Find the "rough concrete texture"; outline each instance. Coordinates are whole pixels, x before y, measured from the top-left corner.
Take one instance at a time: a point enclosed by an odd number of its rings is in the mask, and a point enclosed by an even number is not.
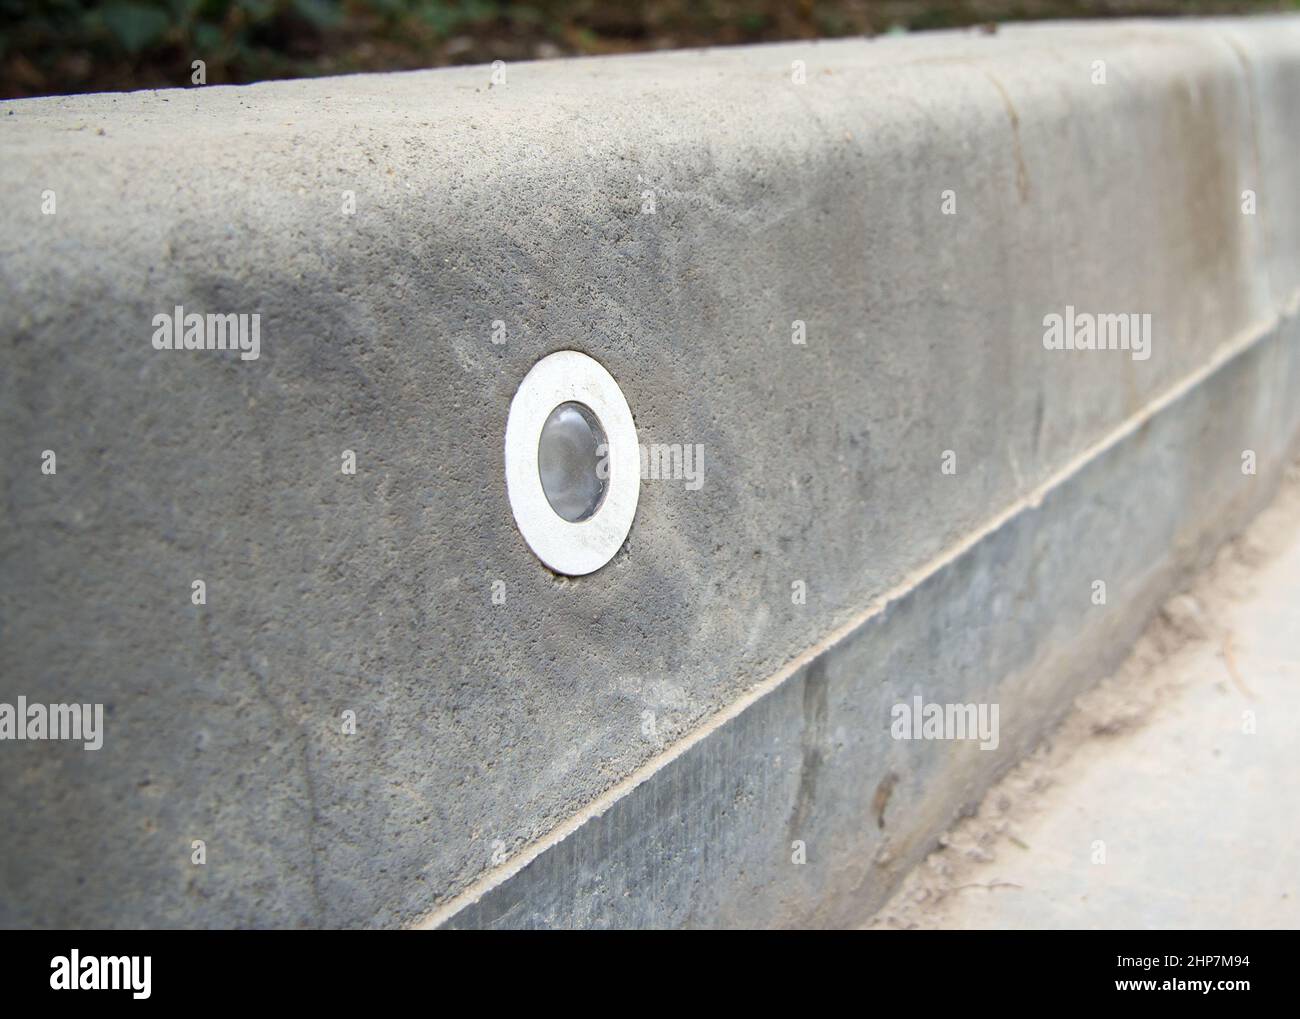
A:
[[[0,563],[0,696],[103,701],[111,713],[102,751],[36,743],[0,745],[0,922],[19,925],[392,925],[422,920],[519,924],[852,922],[943,829],[1123,647],[1183,568],[1260,505],[1296,431],[1300,199],[1291,191],[1299,159],[1300,21],[1112,23],[517,65],[495,86],[487,68],[7,103],[0,107],[0,419],[5,461]],[[621,382],[643,442],[703,444],[704,486],[647,481],[628,543],[610,566],[580,581],[557,580],[523,546],[505,498],[501,443],[510,395],[537,358],[566,347],[592,354]],[[889,742],[887,705],[917,690],[933,701],[1004,697],[999,751]],[[261,313],[261,358],[153,350],[151,318],[178,303],[193,311]],[[1043,317],[1066,308],[1153,316],[1153,356],[1043,350]],[[1086,584],[1102,568],[1112,580],[1107,611],[1090,612]],[[791,839],[808,839],[809,865],[789,866]],[[872,801],[892,771],[882,830]],[[1240,474],[1244,447],[1258,450],[1259,474]],[[190,605],[192,579],[207,581],[207,606]],[[40,474],[43,449],[58,451],[58,475]],[[357,451],[357,475],[340,474],[342,450]],[[1241,214],[1244,189],[1258,192],[1258,215]],[[196,838],[207,840],[207,866],[189,862]],[[357,712],[357,735],[340,734],[342,711]]]
[[[1240,537],[1227,545],[1189,591],[1170,598],[1119,672],[1083,696],[1060,729],[986,794],[978,812],[955,827],[867,926],[887,929],[1300,928],[1300,844],[1295,837],[1295,804],[1300,802],[1300,771],[1295,766],[1295,733],[1300,727],[1300,466],[1297,462],[1281,495]]]
[[[739,926],[763,923],[845,927],[859,922],[930,849],[955,818],[973,808],[994,778],[1027,753],[1081,691],[1116,666],[1168,592],[1269,499],[1277,479],[1278,447],[1268,440],[1269,476],[1242,476],[1237,456],[1244,433],[1300,439],[1300,407],[1269,398],[1300,387],[1300,325],[1294,317],[1205,380],[1133,427],[1089,461],[1035,494],[996,527],[913,585],[889,594],[825,649],[760,691],[754,701],[626,792],[498,884],[488,882],[429,919],[450,926]],[[974,742],[903,741],[890,738],[892,706],[926,701],[1000,705],[999,745],[986,751]],[[1106,605],[1091,601],[1096,578],[1107,582]],[[1274,418],[1258,422],[1259,402],[1273,402]],[[807,862],[794,864],[795,842],[802,842]]]

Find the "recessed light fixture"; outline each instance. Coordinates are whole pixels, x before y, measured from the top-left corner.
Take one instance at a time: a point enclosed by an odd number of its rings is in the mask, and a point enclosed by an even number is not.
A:
[[[505,459],[507,490],[515,521],[528,546],[552,571],[573,576],[590,574],[605,565],[621,547],[631,527],[639,497],[640,458],[635,427],[629,406],[614,378],[595,359],[575,351],[560,351],[543,358],[526,374],[511,403],[505,434]]]

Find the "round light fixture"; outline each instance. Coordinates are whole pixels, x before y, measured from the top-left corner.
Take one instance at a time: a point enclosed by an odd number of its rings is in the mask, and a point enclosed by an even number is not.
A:
[[[543,358],[526,374],[511,403],[505,433],[505,461],[507,490],[514,519],[529,548],[553,571],[572,576],[590,574],[605,565],[621,547],[631,527],[639,497],[640,459],[635,427],[628,404],[614,378],[595,359],[575,351],[560,351]]]

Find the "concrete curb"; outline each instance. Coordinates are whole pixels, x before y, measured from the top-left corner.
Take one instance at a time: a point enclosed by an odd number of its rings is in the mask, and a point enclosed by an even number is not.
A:
[[[1178,578],[1264,501],[1297,435],[1297,339],[1300,20],[1123,22],[509,66],[502,84],[486,68],[6,103],[1,106],[0,430],[7,438],[0,567],[0,698],[79,699],[110,709],[102,751],[29,743],[3,746],[0,922],[10,925],[736,925],[851,922],[1117,657]],[[539,357],[578,348],[606,366],[627,395],[642,441],[704,447],[703,486],[647,481],[627,545],[611,564],[585,579],[558,580],[521,543],[505,499],[500,438],[514,387]],[[1000,748],[888,739],[890,705],[919,693],[932,703],[1001,699]],[[153,349],[152,321],[173,308],[261,316],[260,356]],[[1065,312],[1151,315],[1150,352],[1045,350],[1045,316]],[[1106,607],[1088,601],[1097,578],[1108,582]]]

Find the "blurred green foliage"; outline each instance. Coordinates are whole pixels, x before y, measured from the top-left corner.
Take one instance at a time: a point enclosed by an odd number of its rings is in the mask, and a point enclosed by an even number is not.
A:
[[[594,53],[878,33],[1037,18],[1241,12],[1300,8],[1300,0],[843,0],[537,0],[528,4],[499,0],[0,0],[0,97],[189,85],[191,60],[205,60],[208,84],[237,83],[273,78]]]

